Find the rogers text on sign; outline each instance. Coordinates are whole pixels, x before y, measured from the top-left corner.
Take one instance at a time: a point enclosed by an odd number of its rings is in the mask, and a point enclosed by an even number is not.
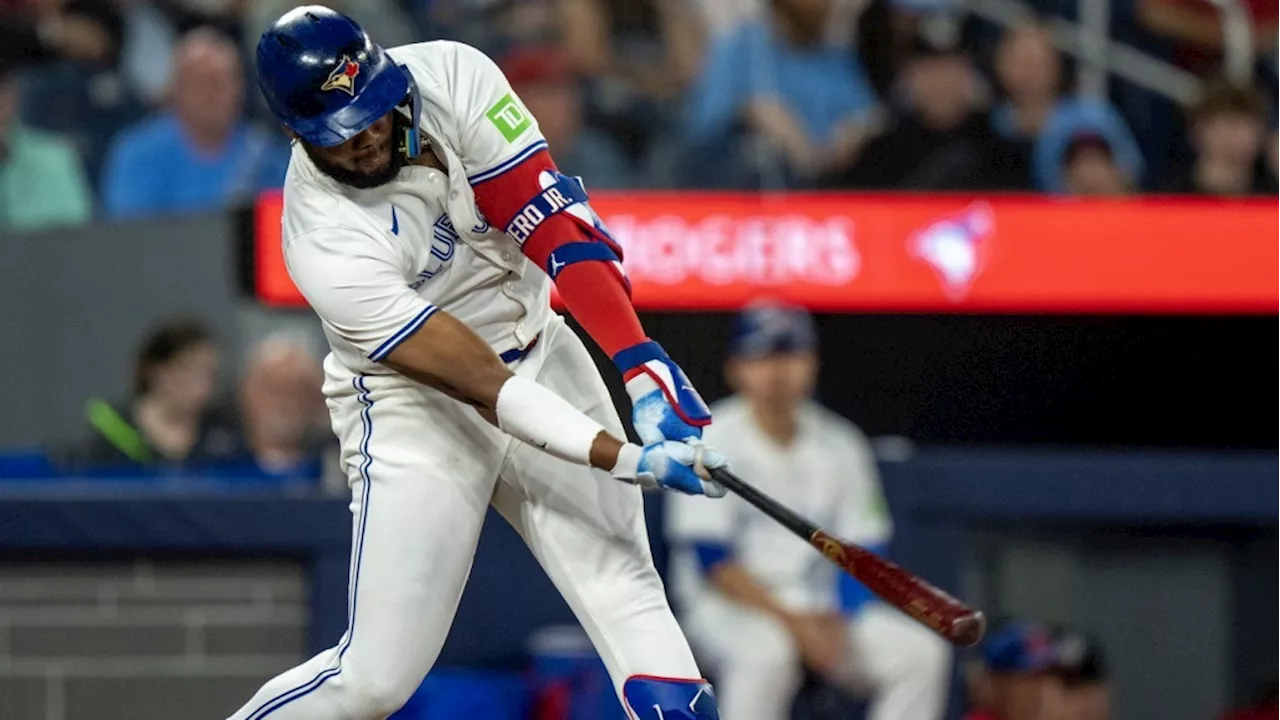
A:
[[[694,280],[715,285],[742,283],[770,286],[798,283],[837,286],[846,285],[857,277],[862,264],[851,219],[843,217],[814,218],[796,215],[734,217],[719,214],[695,221],[667,214],[646,219],[630,215],[612,215],[604,218],[605,224],[624,248],[627,273],[633,278],[664,284],[676,284]]]
[[[826,312],[1111,313],[1276,314],[1278,288],[1274,198],[1217,202],[1164,196],[1130,201],[1064,199],[1032,196],[804,194],[778,196],[738,193],[599,192],[591,202],[624,247],[634,304],[644,311],[731,311],[760,296],[780,298]],[[274,191],[262,194],[255,211],[252,263],[255,298],[269,307],[308,307],[287,273],[281,242],[282,194]],[[991,213],[990,233],[966,211],[977,204]],[[935,232],[926,248],[916,241],[924,231]],[[1231,243],[1208,242],[1216,237],[1231,237]]]

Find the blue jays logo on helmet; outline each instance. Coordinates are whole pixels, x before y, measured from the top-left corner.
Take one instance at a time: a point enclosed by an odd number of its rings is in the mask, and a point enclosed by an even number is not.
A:
[[[256,52],[258,84],[274,116],[304,142],[323,147],[337,146],[357,135],[398,107],[407,117],[409,155],[416,154],[420,99],[410,72],[396,63],[353,19],[325,7],[313,5],[296,8],[282,16],[261,36]]]
[[[360,71],[360,65],[344,55],[338,65],[328,77],[321,87],[322,91],[342,90],[353,96],[355,95],[355,80]]]

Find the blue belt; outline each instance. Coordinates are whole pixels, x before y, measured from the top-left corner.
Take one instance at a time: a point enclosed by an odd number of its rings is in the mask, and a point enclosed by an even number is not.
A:
[[[500,354],[500,358],[504,364],[511,364],[525,357],[536,345],[540,336],[536,336],[531,342],[523,348],[517,348],[506,351]]]

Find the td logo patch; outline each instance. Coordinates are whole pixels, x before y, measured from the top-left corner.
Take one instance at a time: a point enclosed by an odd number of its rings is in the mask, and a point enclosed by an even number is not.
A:
[[[531,126],[530,118],[510,94],[506,94],[486,112],[486,116],[508,142],[512,143],[526,130]]]

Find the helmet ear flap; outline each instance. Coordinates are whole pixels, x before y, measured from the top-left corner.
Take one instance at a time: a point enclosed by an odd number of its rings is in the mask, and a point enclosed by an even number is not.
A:
[[[417,158],[421,153],[423,142],[423,137],[420,128],[421,113],[422,107],[421,96],[415,81],[407,69],[402,68],[408,80],[409,88],[404,100],[396,108],[396,119],[399,132],[400,149],[404,156],[411,160]]]

